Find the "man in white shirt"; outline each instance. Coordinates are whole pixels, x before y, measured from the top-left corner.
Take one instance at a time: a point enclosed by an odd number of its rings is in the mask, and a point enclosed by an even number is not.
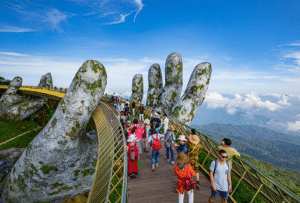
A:
[[[169,120],[166,113],[165,115],[164,113],[164,119],[163,123],[164,127],[164,133],[165,135],[168,129],[168,126]]]
[[[214,202],[216,197],[220,194],[222,199],[222,203],[227,203],[228,196],[232,189],[231,180],[230,167],[229,162],[225,160],[228,158],[227,154],[225,150],[220,150],[219,153],[219,158],[211,162],[210,169],[210,178],[212,187],[211,188],[211,195],[209,199],[209,203],[213,203]]]

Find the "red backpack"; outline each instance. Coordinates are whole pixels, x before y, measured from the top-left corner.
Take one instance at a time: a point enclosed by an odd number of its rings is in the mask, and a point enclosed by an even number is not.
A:
[[[152,150],[155,151],[159,151],[162,147],[162,146],[159,139],[154,139],[153,135],[151,135],[153,140]],[[156,134],[157,136],[158,138],[158,134]]]

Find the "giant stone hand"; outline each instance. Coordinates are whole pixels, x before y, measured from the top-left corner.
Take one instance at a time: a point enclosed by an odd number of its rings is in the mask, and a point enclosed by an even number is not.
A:
[[[156,110],[174,117],[178,120],[184,123],[189,124],[193,120],[196,110],[200,107],[203,102],[205,98],[206,91],[207,91],[211,75],[212,68],[210,63],[206,62],[198,64],[191,75],[190,79],[184,94],[180,97],[182,89],[183,81],[183,73],[182,75],[183,68],[182,59],[180,53],[172,53],[166,58],[165,71],[165,85],[162,89],[162,79],[160,67],[158,64],[153,64],[150,68],[148,78],[149,87],[148,89],[147,106],[155,109]]]

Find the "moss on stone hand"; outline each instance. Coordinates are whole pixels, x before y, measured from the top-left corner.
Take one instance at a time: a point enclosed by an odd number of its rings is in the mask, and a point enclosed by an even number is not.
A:
[[[178,106],[174,108],[173,114],[175,117],[179,117],[179,112],[181,111],[182,107],[183,106]]]
[[[65,184],[61,183],[56,183],[52,184],[51,188],[52,186],[52,190],[53,189],[57,187],[63,186]]]
[[[57,120],[54,116],[54,118],[51,123],[51,126],[54,127],[56,125],[57,121]]]
[[[51,170],[58,171],[58,168],[53,166],[43,166],[40,168],[44,174],[49,174]]]

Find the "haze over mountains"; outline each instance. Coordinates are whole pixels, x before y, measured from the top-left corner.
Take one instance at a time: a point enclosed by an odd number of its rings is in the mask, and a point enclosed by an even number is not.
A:
[[[215,123],[201,126],[197,125],[191,125],[202,133],[216,141],[220,141],[222,139],[226,137],[232,139],[232,146],[240,152],[247,155],[251,156],[259,160],[272,163],[283,168],[290,169],[299,170],[300,166],[300,137],[277,132],[270,129],[252,125],[242,125],[222,124]]]

